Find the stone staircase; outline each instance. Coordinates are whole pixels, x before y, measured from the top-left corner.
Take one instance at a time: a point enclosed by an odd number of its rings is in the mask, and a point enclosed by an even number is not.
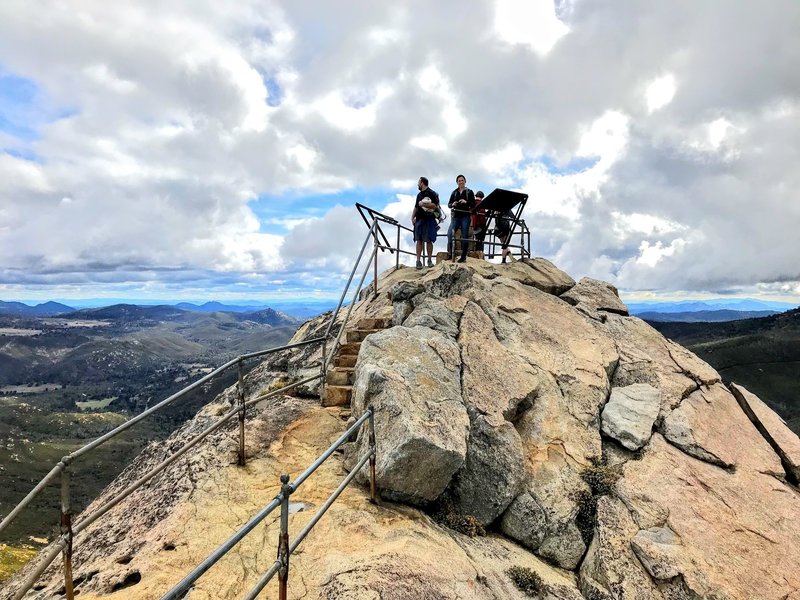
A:
[[[392,323],[392,318],[369,318],[358,321],[356,328],[345,332],[345,342],[340,345],[333,359],[333,367],[328,370],[322,395],[322,406],[326,407],[335,406],[349,406],[352,395],[352,390],[355,374],[355,367],[361,343],[369,334],[391,327]]]

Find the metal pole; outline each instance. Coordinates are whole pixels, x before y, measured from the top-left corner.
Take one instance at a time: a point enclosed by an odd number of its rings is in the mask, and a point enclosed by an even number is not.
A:
[[[401,225],[397,224],[397,242],[396,251],[397,249],[396,256],[396,269],[399,269],[400,255],[400,245],[401,231],[400,226]]]
[[[370,456],[369,460],[370,468],[370,487],[371,503],[377,503],[376,488],[376,443],[374,423],[374,410],[372,406],[368,407],[369,417],[369,442]]]
[[[325,378],[327,367],[327,337],[323,340],[322,347],[322,356],[321,360],[320,373],[321,377]],[[323,380],[323,386],[324,384],[324,379]]]
[[[378,247],[377,235],[375,238],[374,264],[374,276],[373,289],[374,287],[373,299],[377,298],[378,294],[378,255],[377,251]]]
[[[70,471],[68,467],[62,471],[61,478],[61,509],[60,530],[66,541],[66,544],[63,551],[63,559],[65,590],[67,600],[74,600],[74,591],[72,569],[73,534],[72,529],[72,517],[70,495]]]
[[[282,474],[280,480],[282,485],[281,490],[282,498],[280,520],[280,534],[278,548],[278,560],[281,564],[278,574],[279,580],[279,600],[287,600],[288,594],[289,551],[288,518],[289,509],[288,505],[292,488],[289,484],[289,474]]]
[[[238,417],[239,423],[239,448],[238,465],[243,467],[246,463],[245,450],[245,414],[246,414],[244,398],[244,379],[243,362],[239,359],[238,366],[237,400],[239,411]]]

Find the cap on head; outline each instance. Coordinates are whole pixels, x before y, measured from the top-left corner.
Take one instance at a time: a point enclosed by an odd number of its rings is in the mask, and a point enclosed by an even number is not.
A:
[[[483,198],[485,197],[484,192],[479,190],[476,194],[475,193],[476,198]]]

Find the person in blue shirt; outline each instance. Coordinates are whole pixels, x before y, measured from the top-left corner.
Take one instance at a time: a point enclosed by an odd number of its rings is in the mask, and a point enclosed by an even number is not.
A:
[[[412,217],[412,222],[414,229],[414,239],[416,243],[416,268],[420,270],[423,266],[422,258],[423,244],[427,244],[427,267],[433,267],[432,259],[433,245],[437,237],[437,222],[436,213],[439,208],[440,202],[438,194],[428,186],[428,178],[420,177],[418,183],[418,193]]]

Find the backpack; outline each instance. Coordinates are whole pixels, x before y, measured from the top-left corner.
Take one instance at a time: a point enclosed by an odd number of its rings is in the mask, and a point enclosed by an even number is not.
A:
[[[515,215],[509,210],[495,217],[495,232],[497,236],[504,237],[510,233],[512,225],[515,221]]]

